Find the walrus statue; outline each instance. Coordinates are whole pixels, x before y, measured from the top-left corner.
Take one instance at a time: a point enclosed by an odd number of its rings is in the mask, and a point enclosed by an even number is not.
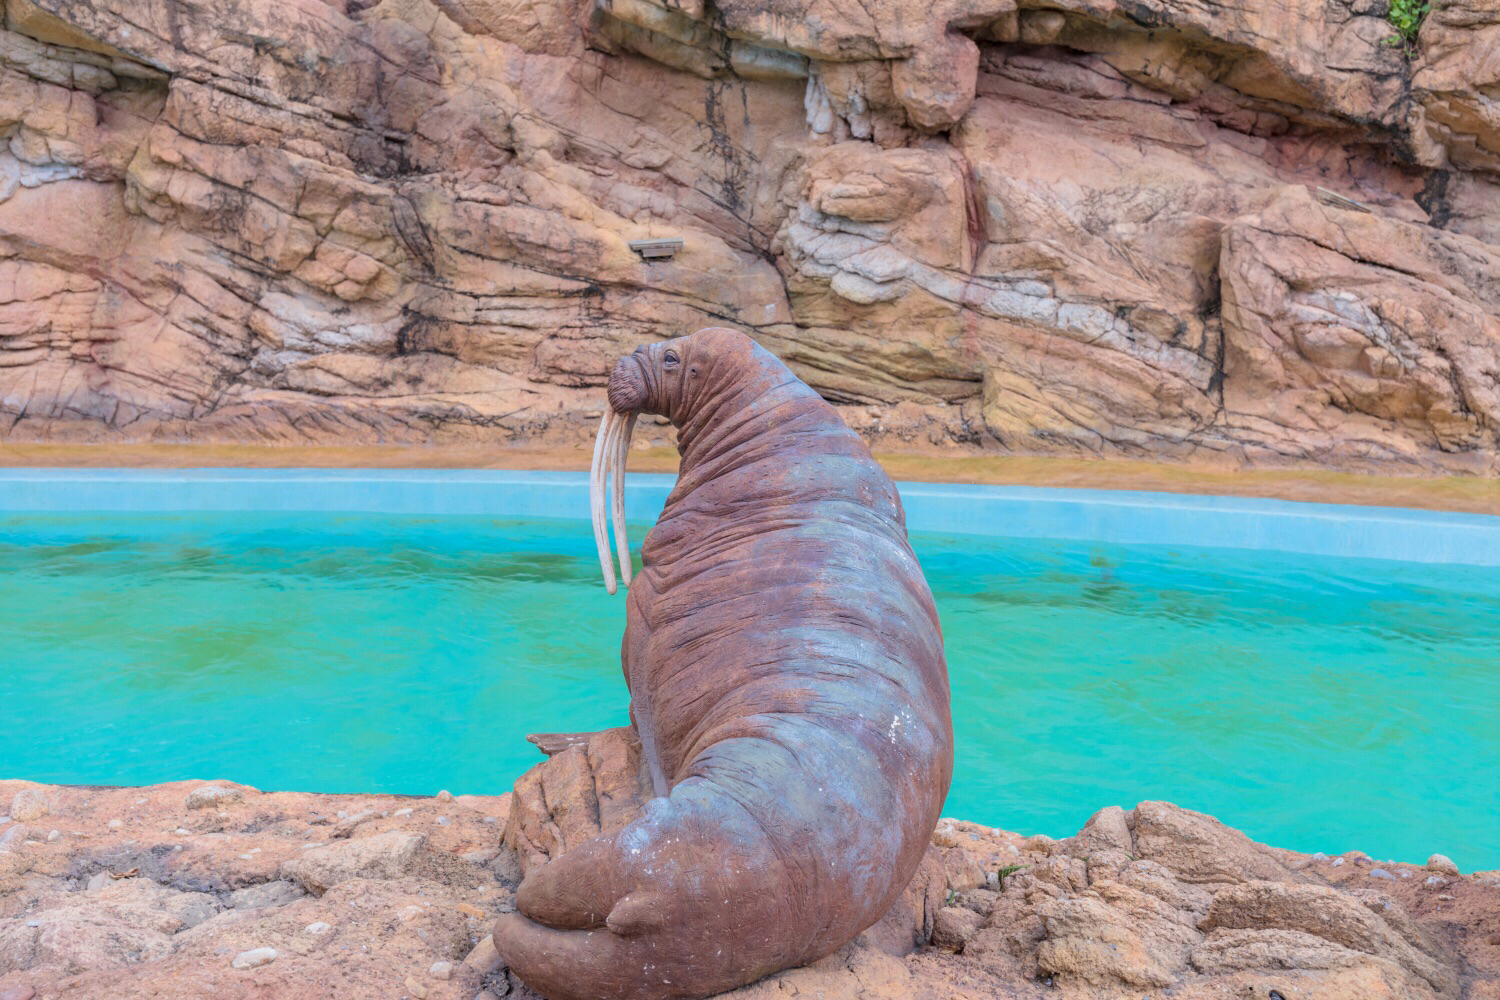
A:
[[[940,815],[953,770],[950,696],[940,628],[931,594],[908,540],[896,487],[836,411],[768,351],[737,331],[713,328],[637,350],[615,364],[591,476],[592,515],[607,587],[616,587],[604,520],[609,491],[622,579],[630,589],[622,657],[636,730],[655,793],[637,818],[532,870],[517,889],[517,912],[499,918],[492,933],[499,953],[521,981],[550,1000],[661,1000],[705,997],[832,953],[882,917],[912,879]],[[639,413],[664,415],[678,429],[680,476],[642,550],[643,569],[633,578],[623,522],[623,477],[633,423]]]

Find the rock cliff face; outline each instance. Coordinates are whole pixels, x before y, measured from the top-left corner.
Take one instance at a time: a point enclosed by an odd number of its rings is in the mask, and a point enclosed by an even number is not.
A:
[[[1412,59],[1390,39],[1384,0],[1306,0],[1233,6],[1198,0],[207,0],[6,0],[0,73],[0,431],[14,440],[581,441],[592,434],[609,361],[642,342],[712,324],[742,327],[785,358],[879,445],[1497,474],[1500,461],[1500,2],[1445,0],[1424,24]],[[685,241],[676,258],[646,262],[628,243],[667,236]]]

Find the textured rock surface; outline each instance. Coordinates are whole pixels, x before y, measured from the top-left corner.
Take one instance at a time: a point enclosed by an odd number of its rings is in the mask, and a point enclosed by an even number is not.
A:
[[[1374,862],[1301,855],[1260,845],[1209,817],[1167,803],[1145,802],[1131,810],[1101,809],[1077,835],[1064,841],[1029,838],[953,820],[941,821],[921,872],[901,905],[849,947],[828,959],[728,994],[746,1000],[794,995],[863,998],[1016,997],[1135,998],[1161,989],[1178,998],[1241,997],[1397,998],[1481,996],[1500,987],[1500,878],[1430,878],[1421,866],[1386,862],[1393,879],[1376,881]],[[504,838],[525,871],[629,818],[650,786],[625,731],[612,730],[557,754],[517,782]]]
[[[486,935],[496,914],[509,911],[523,867],[541,863],[561,845],[623,820],[634,807],[640,765],[627,740],[611,739],[594,750],[566,750],[519,781],[513,796],[437,799],[268,793],[233,785],[244,797],[219,809],[186,810],[193,781],[136,789],[67,788],[0,780],[0,799],[34,789],[46,796],[60,839],[21,838],[14,852],[0,853],[0,997],[184,1000],[289,997],[310,1000],[419,995],[435,1000],[472,1000],[482,990],[523,1000],[532,994],[512,980]],[[1375,863],[1352,852],[1340,863],[1260,846],[1209,818],[1162,803],[1143,803],[1134,810],[1104,809],[1075,837],[1056,842],[944,819],[912,888],[887,918],[832,957],[727,995],[746,1000],[809,996],[831,1000],[1134,999],[1166,989],[1191,1000],[1314,996],[1320,1000],[1486,1000],[1500,991],[1500,876],[1437,876],[1416,865],[1381,862],[1394,880],[1372,880]],[[295,881],[337,868],[319,895],[305,894]],[[265,965],[239,958],[276,953]]]
[[[189,794],[203,783],[183,782],[138,789],[68,788],[0,780],[0,795],[41,794],[52,804],[45,823],[61,833],[54,842],[42,834],[0,856],[0,995],[34,988],[37,997],[197,998],[399,996],[408,976],[427,986],[431,1000],[470,1000],[480,988],[480,972],[453,972],[446,981],[431,974],[436,962],[461,963],[510,903],[516,863],[497,857],[497,842],[509,809],[509,796],[440,802],[434,799],[266,793],[224,782],[218,808],[188,808]]]
[[[722,0],[6,0],[0,68],[0,425],[12,440],[586,441],[610,360],[641,342],[722,323],[753,332],[883,447],[1001,450],[1484,473],[1500,472],[1500,113],[1500,10],[1492,0],[1447,0],[1425,22],[1413,62],[1392,44],[1379,0],[1313,0],[1233,6],[1190,0],[942,0],[938,3]],[[686,241],[675,260],[644,263],[627,242],[669,235]],[[1370,214],[1314,200],[1317,186],[1363,201]]]

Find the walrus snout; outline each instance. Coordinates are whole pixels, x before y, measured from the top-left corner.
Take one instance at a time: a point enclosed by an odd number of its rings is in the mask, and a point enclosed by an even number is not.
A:
[[[622,357],[614,367],[608,382],[608,400],[611,408],[620,413],[629,413],[637,411],[644,407],[647,401],[648,389],[643,366],[638,353]]]

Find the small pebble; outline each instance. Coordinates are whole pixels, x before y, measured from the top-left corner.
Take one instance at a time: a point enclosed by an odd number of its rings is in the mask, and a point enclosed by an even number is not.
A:
[[[408,977],[405,981],[405,986],[410,995],[418,1000],[426,1000],[428,993],[428,989],[413,977]]]
[[[453,794],[446,790],[442,790],[437,794],[436,799],[441,802],[452,802],[454,798]]]
[[[1368,873],[1369,877],[1391,880],[1395,880],[1395,876],[1389,872],[1382,868],[1377,867],[1373,869]]]
[[[27,922],[26,926],[30,928],[34,928],[39,927],[41,922],[38,920],[32,920]]]
[[[1436,898],[1440,901],[1453,901],[1455,897],[1453,895],[1444,893],[1446,894],[1439,894]]]
[[[179,827],[174,831],[176,835],[182,836],[186,836],[191,835],[191,831],[183,827]]]
[[[146,798],[138,798],[135,802],[136,805],[146,804],[147,800]]]
[[[445,816],[438,816],[437,821],[438,825],[445,827],[451,825],[451,820]]]
[[[238,802],[243,800],[243,793],[238,789],[232,789],[214,785],[208,785],[197,788],[188,794],[185,803],[187,810],[197,810],[211,808],[218,808],[226,804]]]
[[[49,813],[50,809],[46,794],[40,789],[33,788],[23,790],[15,794],[10,806],[9,816],[19,822],[27,822],[39,819]]]
[[[61,839],[62,835],[60,831],[56,830],[51,830],[47,836],[47,841],[50,843],[55,843]]]
[[[1311,857],[1313,861],[1324,861],[1328,860],[1328,855],[1325,853],[1320,851],[1315,853]]]
[[[429,975],[436,979],[445,981],[450,978],[452,971],[452,963],[445,961],[438,961],[433,964],[429,971]]]
[[[346,810],[341,810],[336,813],[336,817],[339,819],[344,819],[348,818],[349,814]]]
[[[1457,877],[1461,874],[1456,864],[1449,858],[1441,854],[1432,854],[1426,862],[1426,869],[1444,875]]]
[[[1341,866],[1345,863],[1345,859],[1341,857],[1333,858],[1331,863],[1332,867],[1337,867]]]
[[[119,830],[124,826],[123,821],[119,819],[112,819],[107,824],[108,829],[113,830]]]
[[[1436,887],[1448,884],[1447,879],[1437,875],[1430,875],[1425,879],[1423,884],[1430,887]]]
[[[271,963],[276,960],[278,954],[276,950],[268,947],[263,947],[239,953],[231,962],[233,968],[242,970],[257,968]]]
[[[409,808],[403,808],[395,811],[393,815],[396,817],[402,817],[411,815],[413,813],[413,809]]]
[[[90,878],[87,884],[88,891],[95,891],[103,888],[109,885],[112,881],[107,872],[99,872]]]
[[[322,921],[318,921],[308,925],[304,928],[304,932],[311,935],[317,936],[325,933],[331,929],[331,925]]]
[[[1038,834],[1025,839],[1022,844],[1022,849],[1029,852],[1044,853],[1049,853],[1056,842],[1051,838],[1045,835]]]
[[[1413,877],[1411,871],[1403,869],[1398,872],[1399,877],[1402,879],[1409,879]]]
[[[491,816],[487,816],[483,818],[483,822],[487,824],[494,824],[498,822],[497,817]]]
[[[482,976],[495,972],[503,965],[504,961],[499,954],[491,937],[486,936],[479,942],[465,959],[463,964],[475,970]]]

